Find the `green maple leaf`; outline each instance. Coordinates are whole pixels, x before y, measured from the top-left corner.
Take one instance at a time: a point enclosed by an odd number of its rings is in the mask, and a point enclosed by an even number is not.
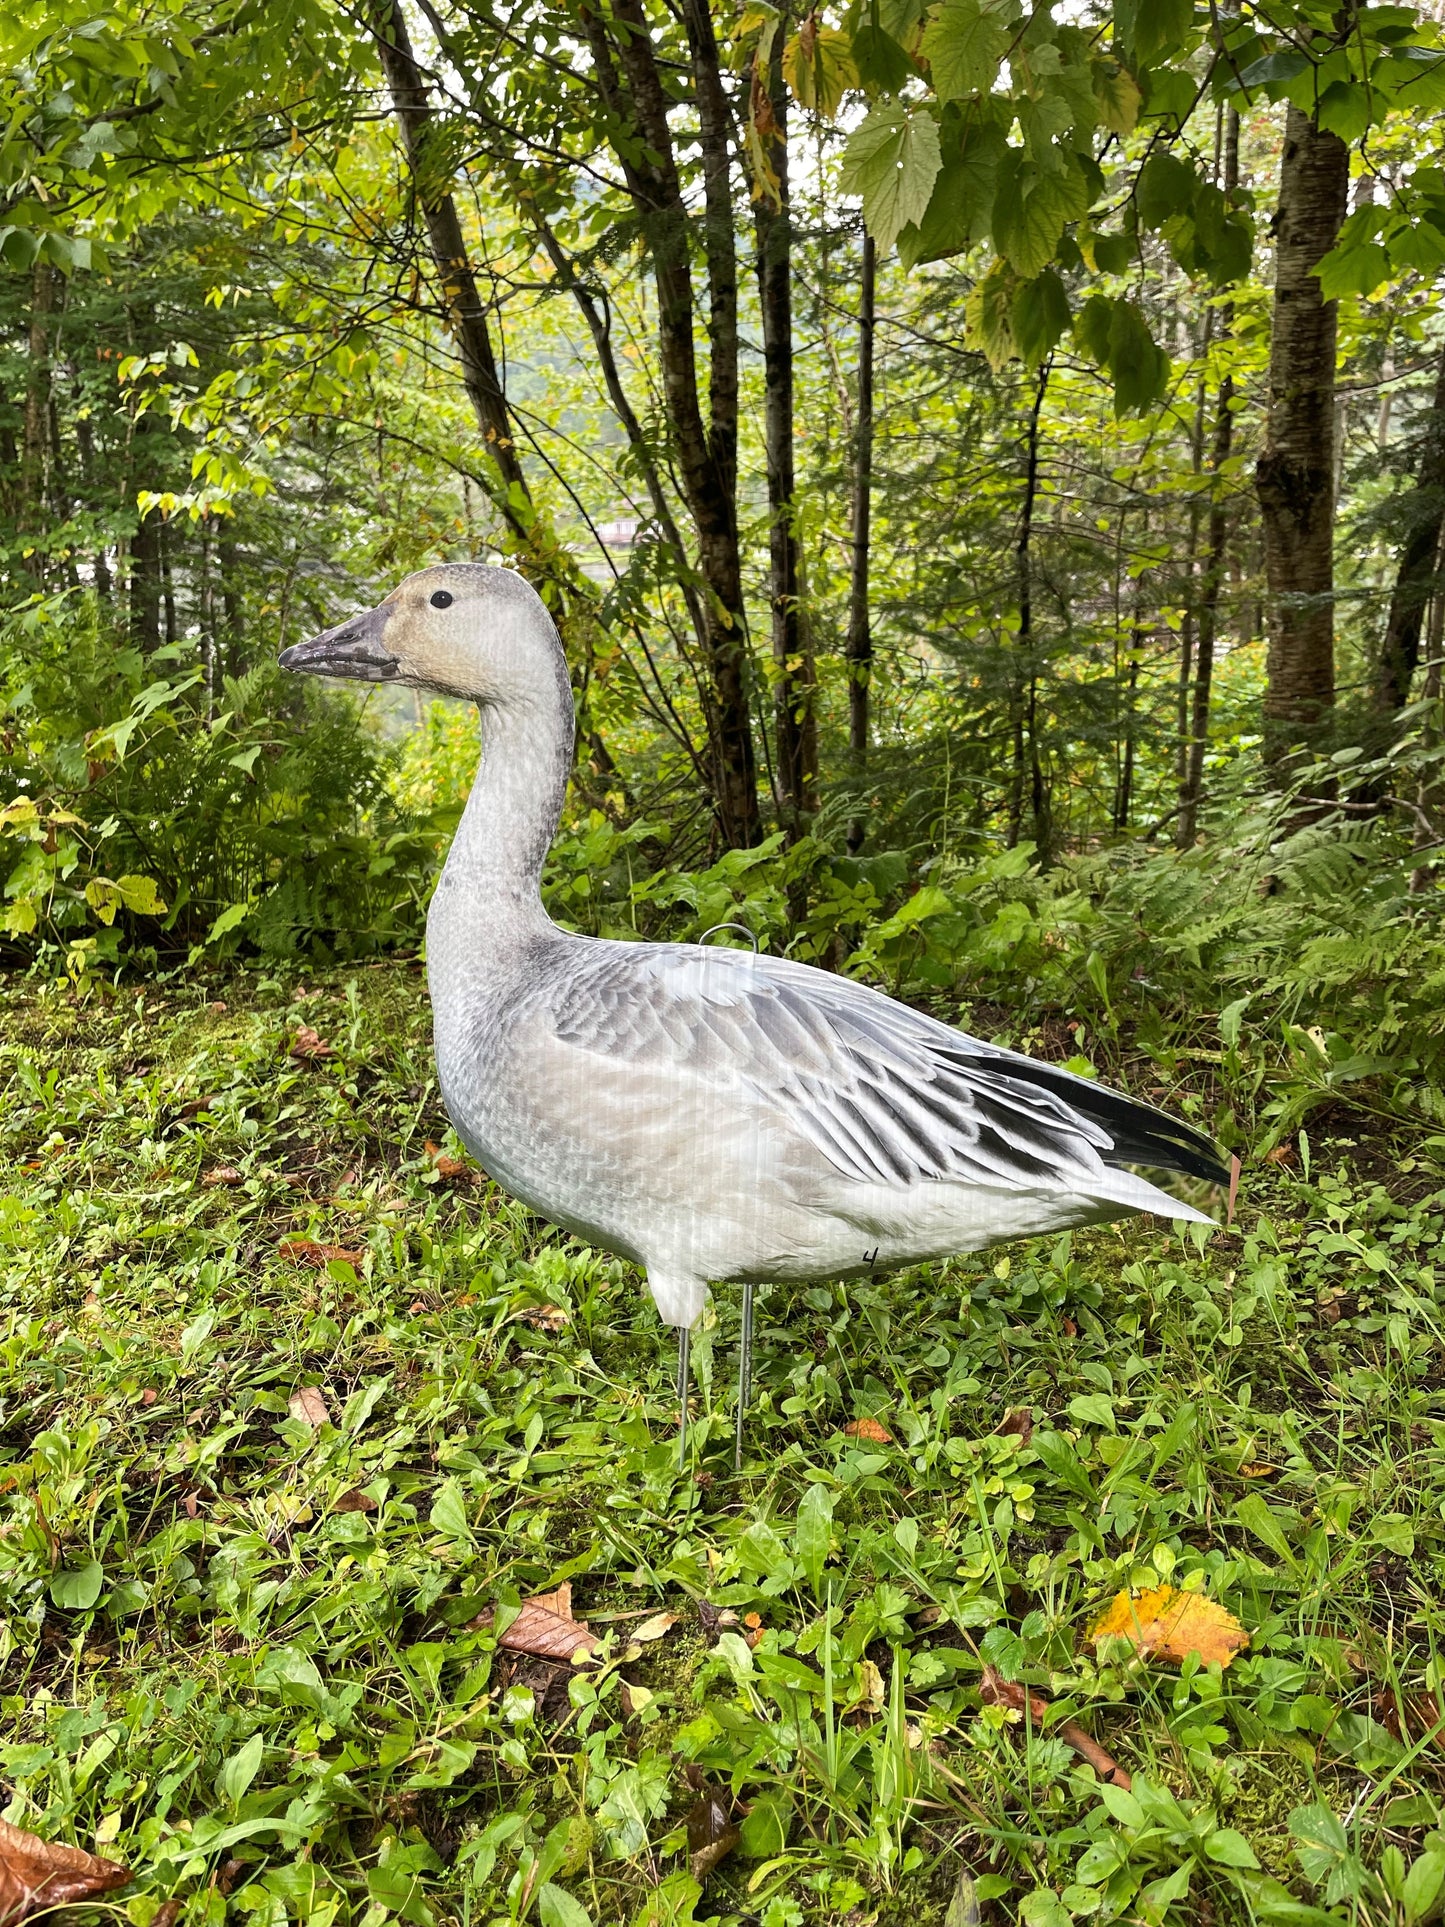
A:
[[[902,103],[894,101],[877,104],[850,138],[843,156],[841,180],[845,191],[862,195],[865,222],[880,248],[891,248],[902,228],[924,217],[942,161],[937,123],[926,108],[910,113]]]

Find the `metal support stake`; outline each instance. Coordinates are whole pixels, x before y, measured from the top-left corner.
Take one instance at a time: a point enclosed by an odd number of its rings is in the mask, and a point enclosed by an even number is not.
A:
[[[742,1315],[735,1434],[734,1471],[741,1472],[745,1417],[750,1402],[752,1357],[754,1299],[754,1283],[746,1282],[743,1287]]]
[[[689,1386],[690,1328],[679,1327],[678,1373],[677,1384],[680,1405],[678,1466],[680,1472],[685,1472],[687,1464],[688,1398]]]

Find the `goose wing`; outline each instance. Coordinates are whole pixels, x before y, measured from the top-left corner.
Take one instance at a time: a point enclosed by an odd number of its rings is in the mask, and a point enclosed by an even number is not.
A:
[[[904,1186],[924,1180],[1086,1191],[1105,1169],[1141,1163],[1220,1181],[1226,1176],[1211,1141],[1189,1126],[1060,1069],[987,1045],[859,983],[783,959],[695,946],[573,942],[533,980],[561,1043],[649,1069],[708,1079],[783,1117],[839,1174],[862,1183]]]

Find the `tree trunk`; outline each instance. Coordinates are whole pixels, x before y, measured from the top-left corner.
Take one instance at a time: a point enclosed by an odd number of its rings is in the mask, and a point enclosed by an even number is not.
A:
[[[776,185],[759,180],[754,183],[758,273],[764,358],[766,462],[769,508],[770,598],[779,799],[787,843],[798,841],[817,805],[816,679],[800,591],[800,554],[796,527],[791,227],[787,133],[787,93],[782,74],[781,51],[787,24],[785,15],[773,37],[766,75],[757,76],[771,114],[771,128],[758,130]]]
[[[30,560],[30,569],[38,581],[45,575],[44,558],[38,540],[45,527],[50,434],[49,429],[51,386],[50,361],[50,329],[55,307],[56,274],[48,262],[37,260],[32,273],[20,479],[19,528],[36,539]]]
[[[487,318],[450,186],[452,171],[432,140],[436,123],[424,76],[417,66],[400,0],[368,0],[368,19],[406,151],[411,185],[423,214],[435,276],[442,297],[447,325],[458,347],[464,385],[500,482],[499,507],[519,538],[525,542],[531,525],[530,496],[514,442],[512,425],[496,363]]]
[[[1203,771],[1209,731],[1220,596],[1228,558],[1230,507],[1225,495],[1224,470],[1233,449],[1233,378],[1227,372],[1220,381],[1210,457],[1210,502],[1205,570],[1201,587],[1193,697],[1177,839],[1179,848],[1186,849],[1194,844],[1203,786]],[[1239,116],[1233,108],[1227,110],[1224,128],[1222,182],[1225,194],[1232,194],[1238,182]],[[1220,308],[1220,337],[1226,343],[1232,336],[1235,309],[1231,300]]]
[[[153,652],[160,644],[161,583],[160,527],[158,512],[152,511],[142,518],[130,544],[129,571],[129,628],[132,642],[146,654]]]
[[[242,648],[244,638],[243,608],[238,577],[238,552],[234,535],[223,533],[218,540],[217,548],[224,631],[218,646],[218,684],[226,675],[239,676],[243,671]]]
[[[873,392],[876,282],[876,243],[865,230],[862,249],[856,409],[852,475],[850,583],[845,651],[848,672],[850,761],[855,782],[866,774],[869,748],[870,692],[873,650],[869,595],[873,445]],[[856,855],[865,840],[865,824],[861,815],[850,823],[846,838],[849,852]]]
[[[733,358],[733,367],[715,367],[708,387],[715,412],[709,431],[700,404],[695,344],[696,309],[689,257],[690,214],[684,200],[667,115],[669,102],[640,0],[616,0],[617,41],[591,7],[578,8],[603,103],[617,128],[616,156],[645,234],[658,301],[659,365],[672,445],[687,506],[697,533],[700,571],[710,593],[705,600],[706,644],[710,681],[708,727],[712,793],[720,837],[732,847],[755,844],[762,835],[748,689],[745,612],[736,508],[736,422],[735,407],[736,291],[730,244],[721,243],[718,195],[726,184],[727,134],[717,122],[723,86],[715,38],[700,6],[690,4],[687,16],[703,140],[710,278],[710,336],[713,357]]]
[[[1424,426],[1416,482],[1407,503],[1409,519],[1401,549],[1372,691],[1374,710],[1383,717],[1391,716],[1409,703],[1413,679],[1419,662],[1422,621],[1436,582],[1436,558],[1445,506],[1445,357],[1441,356],[1429,416]]]
[[[1287,110],[1276,221],[1276,269],[1265,441],[1256,469],[1271,612],[1263,718],[1267,763],[1281,773],[1294,746],[1321,740],[1334,707],[1333,552],[1335,401],[1337,303],[1324,300],[1314,269],[1336,240],[1347,209],[1350,152],[1337,135],[1319,130],[1309,116],[1291,103]]]
[[[1040,369],[1027,427],[1025,486],[1016,551],[1019,604],[1018,642],[1021,677],[1027,677],[1027,699],[1024,703],[1021,690],[1010,706],[1014,741],[1014,785],[1010,803],[1009,846],[1016,844],[1021,825],[1025,746],[1027,750],[1030,799],[1035,844],[1043,864],[1050,862],[1050,832],[1048,802],[1037,736],[1038,678],[1034,654],[1031,539],[1038,484],[1039,421],[1051,366],[1047,359]]]

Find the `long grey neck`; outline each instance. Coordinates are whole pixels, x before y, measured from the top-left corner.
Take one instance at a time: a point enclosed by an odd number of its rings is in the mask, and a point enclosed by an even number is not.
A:
[[[560,658],[554,686],[481,707],[481,763],[445,865],[436,907],[447,919],[474,923],[489,943],[551,925],[541,904],[540,885],[543,864],[561,816],[571,764],[574,722],[570,688]]]

